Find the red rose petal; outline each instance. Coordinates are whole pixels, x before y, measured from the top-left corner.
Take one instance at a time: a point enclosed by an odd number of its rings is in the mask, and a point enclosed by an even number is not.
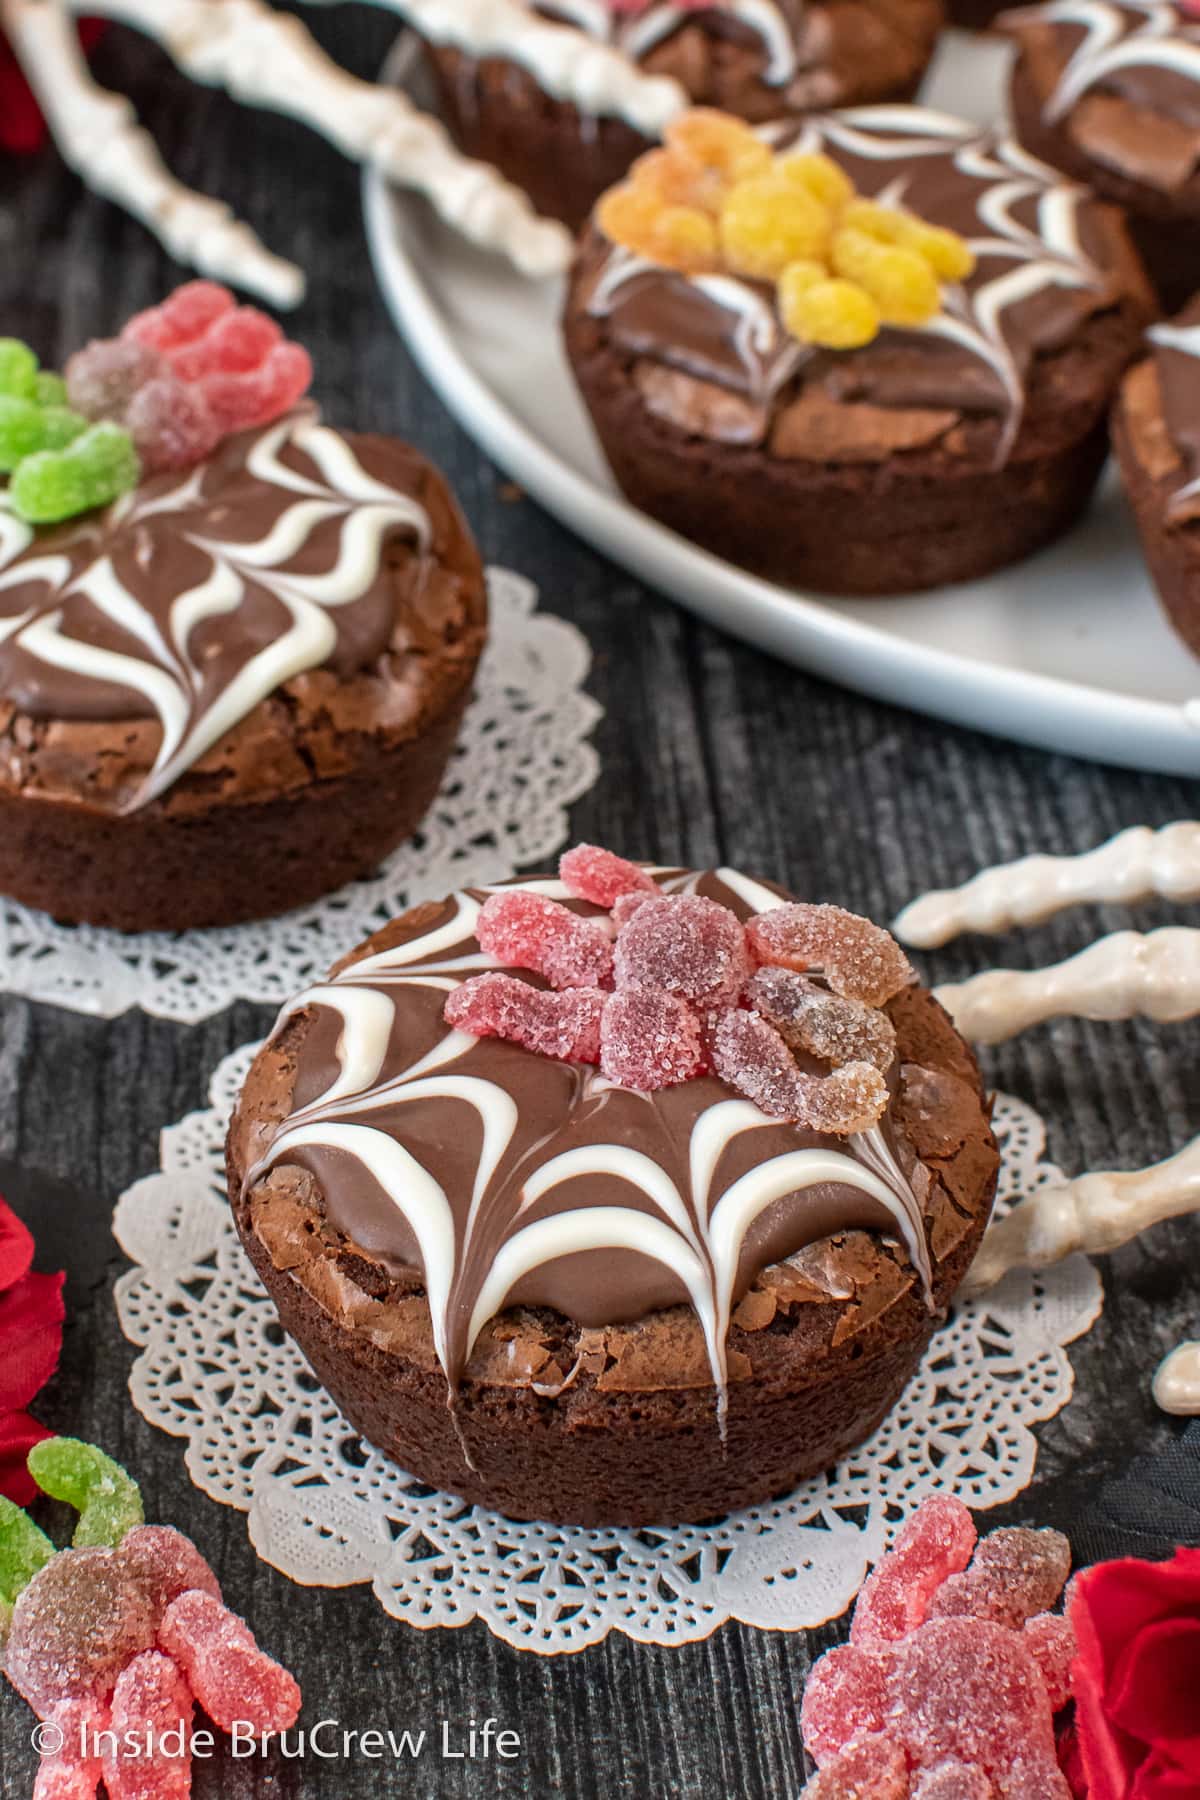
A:
[[[19,1411],[0,1416],[0,1493],[17,1505],[24,1507],[32,1503],[39,1491],[26,1465],[27,1455],[34,1445],[53,1434],[26,1413]]]
[[[24,1407],[48,1381],[58,1364],[61,1352],[64,1311],[62,1296],[64,1273],[42,1274],[31,1272],[0,1297],[0,1414],[16,1411]]]
[[[1172,1762],[1200,1779],[1200,1617],[1175,1617],[1157,1620],[1133,1637],[1115,1667],[1106,1708],[1114,1723],[1140,1739],[1168,1752]]]
[[[0,1292],[9,1288],[21,1279],[31,1267],[34,1250],[34,1241],[27,1227],[5,1202],[0,1198]]]

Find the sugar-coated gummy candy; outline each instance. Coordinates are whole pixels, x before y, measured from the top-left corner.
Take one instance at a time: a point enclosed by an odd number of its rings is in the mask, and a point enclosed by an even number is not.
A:
[[[165,352],[174,351],[201,336],[222,316],[234,310],[236,302],[231,291],[218,283],[201,279],[183,284],[160,304],[134,315],[123,328],[122,336]]]
[[[30,1470],[42,1492],[77,1509],[79,1516],[72,1542],[77,1547],[119,1544],[128,1532],[145,1521],[140,1490],[126,1470],[97,1447],[68,1437],[52,1437],[36,1445],[27,1456]]]
[[[10,337],[0,337],[0,394],[36,401],[38,366],[38,359],[32,350],[21,341]]]
[[[850,177],[832,158],[822,152],[800,152],[780,155],[773,166],[777,175],[804,188],[830,209],[839,212],[854,198],[854,187]]]
[[[821,257],[829,244],[833,221],[827,207],[806,187],[773,173],[737,183],[726,195],[719,218],[720,242],[725,266],[733,272],[755,280],[773,281],[794,260]]]
[[[934,1496],[924,1502],[901,1531],[892,1549],[880,1561],[861,1589],[855,1608],[850,1642],[868,1648],[897,1641],[926,1620],[932,1599],[944,1581],[968,1566],[978,1538],[969,1510],[952,1496]]]
[[[1030,1763],[1054,1762],[1054,1730],[1050,1705],[1036,1666],[1025,1652],[1019,1635],[1005,1627],[971,1619],[937,1619],[912,1632],[893,1648],[889,1679],[894,1731],[917,1766],[933,1765],[951,1755],[983,1769],[996,1781],[1022,1756]]]
[[[986,1773],[978,1767],[964,1763],[956,1758],[950,1758],[918,1774],[912,1790],[912,1800],[996,1800],[996,1791]]]
[[[193,1697],[180,1670],[170,1657],[152,1649],[133,1658],[117,1677],[111,1700],[111,1728],[117,1742],[116,1753],[104,1756],[104,1776],[110,1800],[188,1800],[191,1788],[189,1736],[193,1713]]]
[[[765,965],[754,976],[743,991],[743,998],[774,1026],[791,1050],[803,1050],[834,1067],[865,1060],[885,1072],[896,1058],[896,1029],[886,1014],[861,1002],[826,993],[805,976],[785,967]]]
[[[762,963],[779,964],[802,972],[820,970],[834,993],[879,1007],[914,980],[914,970],[902,950],[886,930],[837,906],[799,903],[789,903],[750,919],[746,929],[755,954]]]
[[[42,406],[32,401],[0,395],[0,472],[13,473],[24,458],[42,451],[64,449],[87,429],[87,420],[63,406]]]
[[[159,1645],[179,1662],[198,1701],[221,1728],[228,1732],[238,1719],[250,1722],[258,1734],[286,1730],[295,1722],[302,1701],[299,1686],[289,1672],[260,1650],[248,1626],[209,1594],[193,1590],[178,1597],[167,1609],[159,1629]]]
[[[174,371],[183,381],[192,382],[212,373],[246,371],[257,368],[282,339],[282,331],[276,322],[253,307],[238,307],[219,316],[201,335],[168,354]]]
[[[744,928],[731,910],[701,895],[685,894],[664,897],[660,902],[639,908],[618,933],[614,958],[614,974],[618,986],[638,986],[665,989],[703,1009],[734,1003],[753,968]]]
[[[751,178],[769,171],[772,163],[772,151],[746,123],[736,117],[715,109],[698,107],[687,110],[670,121],[664,130],[664,139],[670,149],[680,152],[698,166],[716,171],[726,180],[735,181]]]
[[[106,505],[134,487],[140,476],[140,465],[131,438],[124,429],[107,421],[91,426],[63,450],[43,450],[22,460],[10,481],[9,496],[13,512],[31,524],[53,524]]]
[[[864,1738],[820,1769],[804,1790],[805,1800],[909,1800],[909,1780],[905,1758],[897,1746],[884,1736]]]
[[[57,372],[40,369],[35,379],[33,399],[39,407],[65,407],[69,405],[65,378]]]
[[[61,1747],[56,1750],[44,1750],[40,1755],[32,1800],[92,1800],[102,1779],[101,1762],[91,1752],[100,1740],[97,1735],[111,1728],[108,1708],[89,1698],[66,1701],[53,1708],[49,1718],[61,1734]]]
[[[1053,1530],[1006,1528],[994,1530],[980,1540],[968,1569],[949,1578],[936,1594],[930,1607],[931,1617],[966,1616],[984,1618],[1019,1630],[1028,1619],[1051,1608],[1060,1596],[1070,1571],[1070,1545],[1063,1534]]]
[[[468,980],[448,995],[443,1012],[448,1024],[477,1037],[498,1037],[550,1058],[594,1064],[599,1061],[601,1017],[607,994],[598,988],[572,988],[559,992],[539,991],[517,977],[492,972]]]
[[[855,1061],[820,1078],[801,1073],[780,1033],[757,1012],[729,1008],[718,1016],[711,1034],[711,1061],[716,1074],[771,1117],[802,1125],[809,1129],[841,1136],[867,1129],[880,1118],[888,1103],[888,1090],[879,1070],[870,1064]]]
[[[620,932],[633,916],[644,904],[667,898],[656,886],[653,892],[632,892],[619,895],[613,903],[610,916],[615,929]]]
[[[156,349],[132,340],[113,339],[93,341],[67,359],[65,378],[69,406],[94,422],[107,418],[121,423],[134,393],[148,382],[170,373],[170,365]]]
[[[859,1738],[884,1731],[886,1722],[887,1691],[884,1667],[876,1657],[850,1643],[831,1649],[814,1664],[806,1684],[801,1705],[801,1723],[805,1746],[820,1765],[829,1762]]]
[[[481,907],[475,931],[482,950],[509,966],[525,968],[544,977],[554,988],[597,987],[610,982],[613,963],[612,941],[606,928],[599,920],[586,919],[545,896],[514,888],[491,894]]]
[[[223,432],[228,433],[260,425],[284,414],[307,392],[312,380],[312,364],[308,351],[298,344],[284,342],[275,346],[260,364],[249,370],[239,368],[214,370],[197,379],[194,384]]]
[[[1068,1703],[1072,1692],[1071,1667],[1077,1653],[1075,1633],[1069,1619],[1046,1611],[1027,1620],[1021,1632],[1022,1642],[1038,1666],[1052,1710],[1057,1711]]]
[[[72,1698],[106,1699],[120,1670],[133,1656],[154,1645],[156,1620],[148,1598],[111,1549],[97,1547],[59,1553],[37,1573],[16,1600],[5,1656],[5,1674],[39,1716],[45,1718],[57,1703]]]
[[[201,393],[169,373],[146,382],[130,399],[124,421],[141,463],[148,473],[189,467],[207,457],[222,439],[222,429]]]
[[[859,284],[837,277],[823,276],[813,279],[811,264],[801,260],[787,265],[780,274],[777,288],[781,319],[789,333],[802,343],[833,350],[850,350],[862,347],[874,340],[883,322],[877,302]]]
[[[847,226],[836,231],[829,251],[834,272],[864,289],[876,304],[883,322],[898,325],[919,325],[934,316],[940,307],[940,292],[937,278],[930,264],[916,251],[902,245],[882,243],[864,231]]]
[[[620,898],[631,895],[649,896],[659,891],[649,874],[637,864],[599,846],[581,843],[564,853],[559,862],[559,876],[573,895],[606,909],[611,909]]]
[[[11,1602],[55,1553],[55,1546],[46,1534],[40,1530],[26,1512],[6,1497],[0,1495],[0,1599]]]
[[[145,1592],[156,1616],[161,1615],[172,1601],[186,1591],[201,1590],[220,1600],[221,1591],[215,1574],[191,1540],[170,1526],[141,1525],[130,1530],[122,1540],[120,1550],[123,1565]]]
[[[687,1003],[663,989],[625,988],[606,998],[600,1022],[600,1069],[605,1076],[619,1085],[645,1092],[690,1080],[703,1066],[704,1056],[700,1021]]]

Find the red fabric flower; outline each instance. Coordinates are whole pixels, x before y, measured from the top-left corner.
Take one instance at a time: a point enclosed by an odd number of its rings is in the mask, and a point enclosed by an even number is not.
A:
[[[38,106],[10,47],[0,33],[0,150],[28,153],[38,149],[45,139],[46,131]],[[79,28],[81,41],[86,51],[94,44],[104,27],[99,21],[82,21]]]
[[[1157,1563],[1128,1558],[1098,1564],[1077,1576],[1069,1610],[1080,1648],[1072,1673],[1076,1710],[1077,1749],[1090,1800],[1195,1800],[1200,1793],[1200,1549],[1178,1549],[1171,1561]]]
[[[50,1433],[23,1410],[52,1376],[61,1355],[64,1309],[62,1297],[64,1273],[44,1274],[31,1271],[34,1241],[19,1217],[0,1199],[0,1492],[20,1506],[28,1505],[38,1492],[24,1464],[29,1448]]]

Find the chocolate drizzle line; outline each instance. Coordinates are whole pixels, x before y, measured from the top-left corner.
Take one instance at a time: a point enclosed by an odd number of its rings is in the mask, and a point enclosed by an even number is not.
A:
[[[1017,34],[1028,26],[1046,26],[1075,40],[1044,112],[1048,121],[1060,121],[1085,94],[1099,87],[1149,111],[1174,117],[1200,131],[1200,23],[1185,16],[1170,0],[1052,0],[1051,4],[1020,9],[1004,22]]]
[[[609,0],[534,0],[535,10],[614,45],[636,62],[642,62],[652,51],[684,27],[701,21],[761,40],[767,59],[764,79],[769,85],[782,87],[794,78],[799,64],[798,45],[805,32],[804,6],[797,0],[712,0],[708,6],[682,6],[667,0],[652,0],[639,11],[618,13]]]
[[[829,384],[839,398],[898,408],[938,405],[1002,416],[996,463],[1006,461],[1022,424],[1027,374],[1037,352],[1061,347],[1086,317],[1111,302],[1110,283],[1101,266],[1106,242],[1090,197],[1008,140],[931,110],[903,105],[851,108],[768,130],[775,148],[825,152],[847,171],[859,193],[955,231],[970,243],[978,266],[966,282],[943,289],[943,311],[923,326],[885,329],[873,343],[855,352],[816,351],[797,344],[783,325],[770,287],[726,274],[686,277],[613,246],[602,259],[583,298],[593,316],[606,317],[614,339],[640,355],[649,355],[746,394],[757,403],[770,402],[793,377]]]
[[[324,666],[345,675],[367,668],[386,651],[394,624],[395,597],[386,558],[396,540],[423,553],[432,535],[429,515],[411,492],[413,465],[403,447],[380,439],[349,439],[322,425],[314,409],[305,407],[268,426],[228,438],[211,458],[185,473],[154,475],[108,509],[38,534],[0,504],[0,698],[32,717],[71,720],[159,719],[163,736],[152,770],[123,810],[132,811],[161,794],[272,692],[303,671]]]
[[[887,1116],[874,1130],[842,1140],[771,1119],[711,1075],[648,1095],[617,1087],[590,1068],[541,1057],[498,1039],[477,1039],[449,1028],[442,1017],[446,994],[470,976],[498,965],[480,950],[473,926],[489,888],[452,895],[423,932],[353,964],[298,997],[282,1013],[275,1035],[304,1018],[291,1110],[267,1151],[245,1176],[247,1193],[273,1169],[294,1165],[310,1172],[323,1192],[327,1222],[356,1248],[397,1275],[418,1273],[428,1296],[435,1350],[454,1393],[483,1325],[510,1304],[550,1307],[584,1327],[622,1324],[681,1302],[692,1305],[704,1330],[721,1412],[725,1388],[726,1336],[732,1309],[760,1271],[823,1237],[859,1226],[901,1238],[929,1301],[932,1272],[922,1213]],[[698,892],[748,917],[782,903],[779,893],[724,868],[709,873],[653,872],[667,892]],[[600,910],[571,898],[560,881],[519,883],[595,917]]]
[[[1147,333],[1157,371],[1167,432],[1183,460],[1189,477],[1170,497],[1167,510],[1172,518],[1194,518],[1200,493],[1200,299],[1195,299],[1173,320],[1152,326]]]

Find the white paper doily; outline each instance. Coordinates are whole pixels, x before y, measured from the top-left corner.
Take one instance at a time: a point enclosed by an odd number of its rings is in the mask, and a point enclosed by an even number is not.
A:
[[[399,848],[378,874],[281,918],[223,929],[130,935],[100,928],[67,926],[0,897],[0,990],[110,1018],[132,1007],[189,1024],[217,1012],[239,998],[281,1005],[345,951],[411,904],[472,883],[491,883],[548,858],[567,836],[566,807],[590,788],[599,773],[598,757],[587,739],[602,710],[581,688],[590,667],[590,647],[575,625],[535,610],[537,595],[532,583],[506,570],[490,569],[491,628],[473,699],[439,795],[416,838]]]
[[[304,1585],[339,1586],[369,1581],[386,1611],[418,1627],[462,1625],[477,1617],[513,1646],[552,1653],[582,1649],[615,1628],[638,1640],[663,1644],[695,1640],[731,1617],[760,1627],[805,1628],[843,1613],[900,1521],[928,1492],[952,1491],[976,1509],[1008,1501],[1030,1481],[1037,1453],[1031,1425],[1058,1412],[1072,1394],[1073,1372],[1064,1347],[1096,1321],[1104,1299],[1098,1273],[1081,1255],[1037,1276],[1016,1272],[981,1300],[955,1310],[889,1420],[851,1459],[783,1499],[707,1526],[660,1530],[595,1530],[516,1523],[416,1483],[357,1437],[283,1331],[234,1230],[224,1188],[223,1130],[256,1048],[248,1045],[224,1060],[212,1081],[212,1106],[163,1131],[161,1172],[136,1183],[117,1203],[114,1234],[136,1267],[118,1279],[117,1304],[123,1331],[141,1350],[129,1378],[133,1403],[153,1423],[188,1440],[186,1467],[208,1496],[247,1512],[251,1539],[263,1559]],[[1027,1104],[1001,1094],[993,1120],[1003,1151],[1000,1207],[1061,1174],[1043,1159],[1044,1123]]]

